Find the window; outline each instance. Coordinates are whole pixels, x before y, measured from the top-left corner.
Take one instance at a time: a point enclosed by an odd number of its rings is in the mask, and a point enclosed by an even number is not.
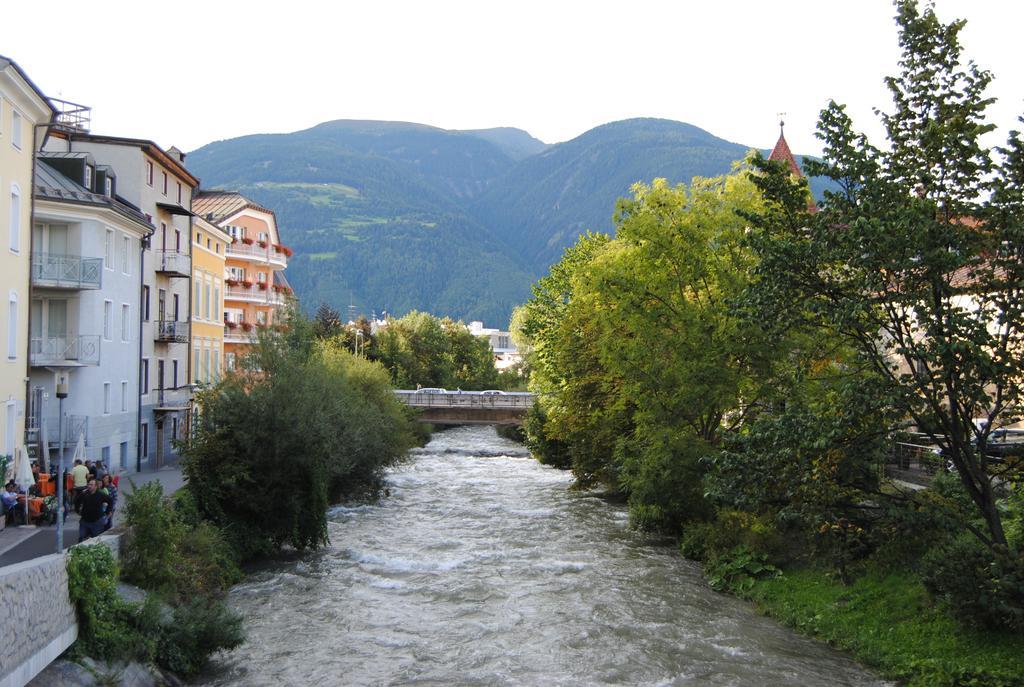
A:
[[[257,281],[260,283],[265,283],[266,281],[266,273],[261,272],[257,272]]]
[[[180,182],[177,182],[177,201],[180,205],[182,202],[183,195],[182,192],[183,190]]]
[[[143,321],[149,321],[150,317],[150,287],[147,285],[143,285],[142,290],[142,317]]]
[[[194,344],[193,355],[193,375],[195,383],[200,383],[201,381],[200,363],[201,357],[201,350],[199,340],[197,339]]]
[[[104,192],[106,196],[111,197],[113,196],[113,182],[112,177],[106,176],[104,180]]]
[[[123,471],[127,470],[128,464],[128,442],[121,442],[120,445],[119,455],[120,461],[120,470]]]
[[[196,242],[197,244],[201,244],[201,234],[198,232],[197,231],[196,238]]]
[[[177,389],[178,387],[178,382],[179,362],[176,358],[172,362],[172,388]]]
[[[193,310],[193,317],[199,318],[201,314],[201,301],[202,295],[201,284],[201,280],[197,277],[194,283],[195,304]]]
[[[168,186],[168,176],[166,171],[162,171],[162,191],[163,195],[167,196]]]
[[[93,167],[89,165],[85,165],[84,185],[88,190],[93,190]]]
[[[16,292],[12,290],[9,293],[8,341],[8,349],[7,356],[9,360],[15,360],[17,357],[17,348],[18,301]]]
[[[139,453],[142,458],[148,458],[149,454],[149,429],[147,421],[140,424],[139,442],[140,444]]]
[[[219,346],[215,342],[213,352],[213,372],[214,380],[219,379],[220,375],[220,350]]]
[[[127,412],[128,408],[128,381],[121,381],[121,412]]]
[[[104,265],[107,270],[114,270],[114,250],[115,240],[114,231],[109,229],[106,231],[105,242],[105,254]]]
[[[105,300],[103,306],[103,338],[108,341],[111,339],[112,319],[112,302],[108,300]]]
[[[12,109],[12,128],[11,135],[12,145],[16,148],[20,150],[22,146],[22,124],[20,112]]]
[[[207,281],[204,285],[204,298],[203,317],[207,320],[211,320],[211,284]]]
[[[179,294],[174,293],[173,296],[173,321],[180,321],[179,300]]]
[[[225,355],[225,366],[227,370],[233,370],[235,366],[235,354],[231,352],[227,352]]]
[[[111,394],[111,386],[110,382],[104,382],[103,387],[103,414],[110,414]]]
[[[3,450],[6,455],[13,456],[15,451],[16,429],[16,401],[8,401],[5,406],[6,423],[3,446]]]
[[[123,342],[127,342],[131,340],[131,328],[130,307],[128,303],[123,303],[121,308],[122,314],[122,318],[121,339]]]
[[[152,161],[146,160],[146,182],[148,186],[153,186],[153,179],[154,167]]]
[[[267,312],[262,310],[256,311],[256,318],[257,324],[262,325],[266,325],[267,321]]]
[[[211,249],[211,243],[212,245],[211,239],[207,238],[206,245],[207,250]]]
[[[203,348],[203,376],[205,383],[210,381],[210,348]]]
[[[215,320],[217,313],[222,312],[222,307],[220,293],[220,280],[215,280],[214,285],[214,290],[212,311],[211,315]]]
[[[130,264],[131,240],[129,236],[124,236],[122,242],[123,247],[122,262],[122,272],[126,275],[130,274]]]
[[[216,242],[215,245],[215,252],[218,254],[220,254],[221,250],[221,244],[218,242]]]
[[[105,446],[101,448],[101,458],[104,466],[109,469],[111,467],[110,456],[111,455],[109,446]]]
[[[10,197],[10,240],[9,247],[11,251],[16,253],[20,251],[21,205],[20,188],[16,185],[12,183]]]
[[[140,395],[146,395],[149,391],[149,359],[143,358],[140,362]]]

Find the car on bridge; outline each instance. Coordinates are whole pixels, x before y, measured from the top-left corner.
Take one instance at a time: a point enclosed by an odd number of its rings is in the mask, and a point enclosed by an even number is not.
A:
[[[429,393],[440,394],[449,393],[443,388],[431,388],[420,388],[416,390],[416,393]]]
[[[485,390],[480,392],[480,394],[485,396],[504,395],[507,393],[501,390]]]

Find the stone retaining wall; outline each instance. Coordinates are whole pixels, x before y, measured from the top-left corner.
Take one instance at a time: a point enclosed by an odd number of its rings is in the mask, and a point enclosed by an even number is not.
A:
[[[0,568],[0,619],[3,635],[0,651],[0,687],[22,687],[67,649],[76,640],[78,629],[75,612],[68,595],[67,552],[46,556]],[[120,535],[106,535],[83,545],[104,544],[110,547],[117,557],[120,547]]]

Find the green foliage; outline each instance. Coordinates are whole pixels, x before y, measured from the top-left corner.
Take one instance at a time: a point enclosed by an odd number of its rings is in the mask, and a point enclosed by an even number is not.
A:
[[[236,647],[244,641],[241,616],[233,613],[222,603],[211,603],[200,597],[174,609],[172,620],[162,628],[156,651],[156,660],[162,666],[176,674],[186,677],[196,676],[208,666],[210,657],[216,652]]]
[[[738,546],[727,554],[714,560],[707,569],[707,578],[711,587],[717,591],[727,591],[738,593],[749,591],[758,579],[773,577],[781,575],[781,571],[769,563],[765,555],[754,551],[745,546]]]
[[[766,517],[739,510],[719,510],[713,520],[690,523],[685,527],[680,543],[681,552],[688,558],[704,562],[709,565],[726,556],[732,551],[741,547],[765,556],[768,561],[775,565],[781,565],[794,559],[796,552],[802,552],[806,541],[801,539],[798,532],[781,532],[775,523]]]
[[[414,311],[394,321],[376,335],[372,357],[382,363],[389,372],[395,387],[407,389],[434,387],[469,390],[503,388],[499,373],[494,367],[493,356],[487,341],[470,333],[461,322],[456,322],[448,318],[438,318],[427,313]]]
[[[523,426],[525,437],[525,444],[534,458],[542,464],[562,469],[570,469],[572,465],[572,459],[564,443],[558,440],[547,436],[545,427],[547,418],[543,403],[538,402],[531,406],[527,413]]]
[[[153,649],[152,638],[144,635],[138,631],[135,620],[140,608],[123,600],[117,593],[117,566],[110,549],[101,544],[71,547],[67,562],[69,598],[76,608],[79,625],[79,637],[76,647],[82,654],[106,661],[125,660],[140,656],[149,656]]]
[[[165,591],[173,588],[177,580],[177,544],[182,535],[182,528],[173,511],[164,502],[162,485],[157,481],[152,481],[125,496],[123,510],[126,523],[131,530],[122,554],[123,573],[126,579],[144,588],[156,591]]]
[[[933,596],[948,603],[954,614],[963,622],[993,628],[1005,627],[1024,634],[1024,556],[1004,550],[996,552],[995,556],[972,536],[959,536],[947,544],[936,548],[926,556],[923,562],[923,583]]]
[[[285,334],[265,333],[239,373],[227,376],[219,385],[198,394],[199,414],[196,435],[185,454],[184,469],[198,515],[219,527],[241,561],[275,552],[286,545],[300,550],[319,547],[327,540],[326,513],[328,503],[344,494],[372,491],[378,488],[383,469],[399,460],[417,439],[404,410],[391,393],[386,371],[378,365],[339,348],[334,342],[314,340],[311,323],[296,312],[291,314]]]
[[[961,687],[965,685],[984,687],[1018,686],[1024,683],[1024,638],[1020,633],[964,628],[942,608],[933,604],[919,579],[909,574],[864,574],[848,586],[817,570],[789,570],[781,576],[759,580],[741,595],[756,602],[761,610],[804,633],[851,652],[859,659],[878,670],[886,677],[914,687]]]
[[[765,195],[766,210],[748,216],[755,227],[749,241],[759,258],[757,302],[763,317],[799,331],[824,331],[850,349],[880,378],[879,392],[899,419],[910,419],[937,443],[960,477],[982,527],[968,526],[992,550],[1008,545],[996,486],[999,481],[1020,482],[1020,467],[990,462],[983,450],[992,429],[1020,417],[1024,411],[1024,359],[1018,354],[1024,342],[1024,239],[1021,208],[1022,148],[1015,133],[1006,148],[993,152],[983,146],[981,137],[994,128],[983,119],[990,101],[983,93],[992,76],[971,63],[963,64],[959,34],[964,22],[940,23],[929,5],[922,11],[913,0],[896,2],[903,54],[900,73],[886,80],[894,102],[894,111],[880,115],[887,135],[887,145],[876,148],[854,129],[842,105],[831,103],[821,114],[817,133],[824,143],[824,161],[807,165],[808,172],[833,179],[840,191],[826,194],[821,213],[808,213],[805,181],[792,179],[782,165],[756,160],[754,180]],[[986,418],[986,428],[973,421]]]

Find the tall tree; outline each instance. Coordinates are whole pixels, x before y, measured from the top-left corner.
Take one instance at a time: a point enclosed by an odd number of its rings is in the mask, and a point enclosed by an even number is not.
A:
[[[895,103],[891,112],[880,114],[888,144],[877,148],[855,129],[843,106],[833,102],[821,113],[817,135],[824,143],[824,161],[806,163],[808,175],[832,178],[840,190],[827,193],[822,211],[812,216],[806,207],[806,182],[792,178],[781,165],[755,161],[764,174],[752,176],[769,201],[766,210],[750,218],[758,228],[750,240],[759,255],[760,303],[772,319],[826,329],[854,349],[887,383],[886,392],[895,409],[938,442],[977,509],[980,524],[964,524],[990,548],[1008,544],[997,502],[1000,481],[1021,479],[1016,467],[991,460],[986,449],[993,429],[1021,418],[1024,375],[1022,318],[1021,145],[1015,132],[998,164],[982,137],[994,128],[983,117],[992,100],[983,96],[992,74],[963,59],[959,36],[965,22],[940,23],[930,4],[922,11],[914,0],[896,2],[902,56],[899,75],[885,79]]]

